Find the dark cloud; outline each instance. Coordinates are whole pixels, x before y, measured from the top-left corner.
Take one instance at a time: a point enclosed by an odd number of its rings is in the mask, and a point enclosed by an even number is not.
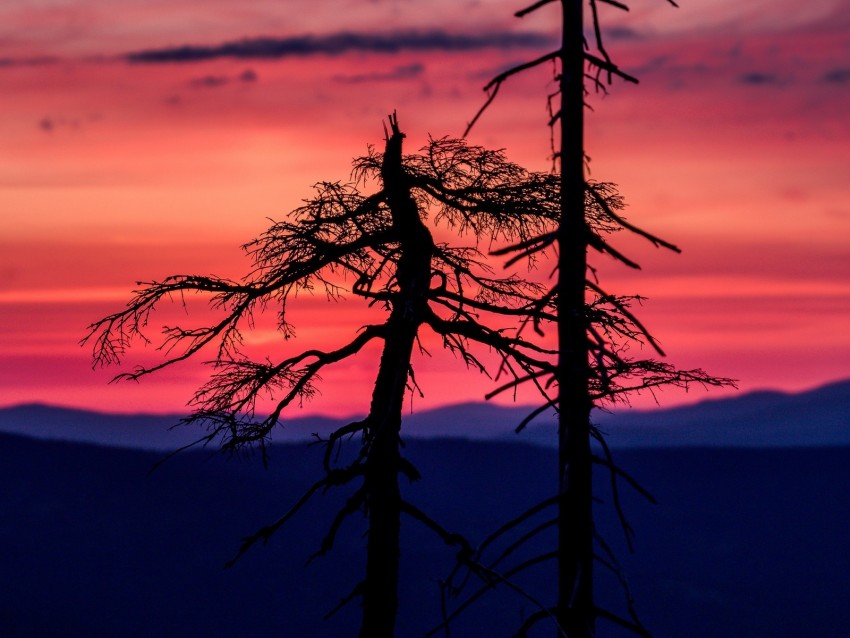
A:
[[[211,75],[204,76],[192,79],[188,85],[194,88],[218,88],[229,84],[233,82],[250,83],[256,82],[258,79],[256,72],[251,69],[247,69],[237,76]]]
[[[773,74],[757,72],[751,72],[739,76],[738,81],[744,84],[757,86],[774,85],[779,83],[779,78]]]
[[[230,78],[223,76],[218,76],[208,75],[203,77],[195,78],[189,82],[190,86],[197,88],[215,88],[226,85],[230,82]]]
[[[23,58],[0,58],[0,68],[28,66],[37,66],[53,64],[59,62],[59,58],[46,56],[41,57]]]
[[[609,38],[613,40],[637,40],[644,39],[644,35],[631,28],[623,26],[608,28],[603,31],[603,38]]]
[[[837,84],[841,84],[850,82],[850,67],[843,68],[839,68],[833,69],[825,73],[822,77],[822,82]]]
[[[280,38],[263,37],[227,42],[216,45],[188,45],[131,52],[123,57],[131,63],[177,63],[202,61],[220,58],[259,59],[273,59],[319,55],[336,55],[352,51],[389,54],[405,51],[464,51],[488,48],[536,48],[552,44],[553,40],[549,36],[537,33],[511,33],[503,32],[476,34],[457,34],[440,31],[413,31],[390,34],[366,34],[345,32],[319,36],[300,36]]]
[[[674,56],[665,55],[652,58],[643,63],[643,65],[632,69],[630,72],[633,72],[638,75],[653,73],[661,70],[665,70],[671,68],[671,63],[675,61]]]
[[[57,117],[49,116],[45,116],[38,121],[38,128],[47,133],[52,133],[61,129],[79,129],[85,125],[102,121],[103,117],[100,113],[92,113],[85,116],[79,117],[65,117],[61,116]]]
[[[424,66],[418,62],[410,65],[399,66],[387,72],[350,75],[339,75],[332,78],[336,81],[350,84],[411,79],[421,76],[424,71]]]

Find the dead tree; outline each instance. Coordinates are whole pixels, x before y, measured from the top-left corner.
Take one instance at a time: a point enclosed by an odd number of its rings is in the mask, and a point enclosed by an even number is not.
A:
[[[181,275],[142,284],[125,308],[92,324],[86,340],[93,343],[95,364],[116,364],[135,340],[148,341],[145,328],[159,306],[193,295],[203,295],[218,316],[203,327],[164,326],[159,341],[166,355],[161,363],[117,376],[135,380],[210,350],[213,354],[211,377],[189,401],[194,411],[182,421],[205,426],[208,433],[199,441],[231,452],[258,445],[264,453],[275,429],[285,423],[285,408],[313,395],[319,373],[379,340],[383,345],[367,416],[333,431],[325,440],[322,475],[285,515],[245,539],[232,563],[259,541],[266,541],[317,493],[345,487],[350,493],[320,543],[316,556],[329,552],[342,525],[356,512],[367,513],[366,576],[339,605],[359,597],[362,607],[361,638],[391,638],[397,616],[400,521],[403,513],[429,528],[458,550],[459,562],[466,564],[473,551],[466,539],[445,529],[400,494],[399,479],[417,480],[419,473],[401,452],[402,407],[405,394],[417,388],[412,365],[414,346],[425,330],[433,333],[470,368],[487,374],[489,366],[478,350],[496,353],[501,366],[516,380],[545,373],[554,374],[554,352],[523,336],[518,323],[536,307],[544,289],[514,274],[494,278],[476,242],[523,242],[550,230],[555,222],[558,182],[552,175],[530,173],[506,160],[502,154],[449,139],[432,140],[418,155],[402,155],[403,135],[392,115],[383,155],[373,151],[354,162],[354,183],[320,183],[312,199],[245,247],[254,264],[250,274],[240,281],[205,276]],[[293,334],[286,306],[299,292],[316,286],[333,299],[347,292],[385,310],[385,321],[361,327],[350,341],[334,349],[309,348],[277,360],[252,361],[243,350],[243,333],[252,328],[254,315],[276,305],[282,351]],[[429,227],[442,224],[475,239],[469,247],[435,242]],[[355,453],[340,454],[343,444],[356,439]],[[375,184],[376,191],[365,196],[360,189]]]
[[[584,110],[590,90],[605,91],[615,77],[630,82],[638,81],[614,64],[604,45],[598,11],[601,4],[628,11],[620,0],[541,0],[516,13],[519,18],[552,4],[559,8],[560,47],[497,75],[485,88],[488,98],[467,127],[467,133],[493,101],[502,85],[514,75],[543,64],[555,64],[558,91],[549,98],[553,144],[559,179],[558,222],[554,230],[498,253],[526,257],[551,250],[556,254],[557,279],[553,288],[539,301],[538,311],[556,316],[558,343],[557,370],[550,382],[557,388],[554,397],[544,392],[545,402],[531,417],[551,407],[558,412],[559,481],[556,498],[548,504],[558,512],[551,522],[557,529],[557,548],[548,558],[557,562],[558,596],[554,606],[530,617],[518,634],[523,636],[538,620],[553,618],[561,636],[588,638],[595,635],[595,621],[601,617],[645,636],[646,631],[629,603],[629,619],[598,606],[593,595],[594,562],[599,562],[616,571],[616,561],[594,529],[592,467],[597,462],[609,468],[616,493],[617,480],[628,476],[614,464],[605,442],[591,420],[592,409],[608,402],[627,401],[630,393],[665,385],[723,385],[732,381],[713,377],[700,370],[682,371],[655,359],[631,359],[627,347],[639,341],[664,356],[659,345],[628,307],[639,297],[614,296],[601,287],[587,261],[591,249],[635,269],[639,266],[610,243],[610,233],[618,230],[638,234],[657,246],[679,252],[678,247],[631,224],[621,215],[622,200],[610,184],[589,183],[585,175]],[[590,37],[585,37],[585,6],[590,8]],[[630,530],[617,500],[616,505],[628,537]],[[596,440],[603,451],[601,456],[595,453],[591,441]]]

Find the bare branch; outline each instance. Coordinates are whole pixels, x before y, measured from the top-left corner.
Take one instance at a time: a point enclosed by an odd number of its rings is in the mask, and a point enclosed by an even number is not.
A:
[[[587,287],[597,293],[604,301],[612,304],[616,310],[629,320],[647,340],[660,356],[666,356],[665,353],[658,343],[645,327],[629,309],[616,297],[606,292],[599,286],[590,280],[586,280]]]
[[[516,517],[503,524],[496,530],[486,537],[478,547],[475,555],[480,556],[485,549],[499,538],[509,531],[513,529],[538,513],[558,503],[558,497],[554,496],[545,499]]]
[[[337,513],[326,535],[322,540],[320,548],[314,554],[310,556],[307,562],[308,564],[318,557],[326,555],[332,548],[338,531],[342,524],[349,516],[362,508],[366,500],[366,492],[365,485],[361,485],[353,495],[348,499],[346,503]]]
[[[232,567],[253,545],[259,541],[267,542],[274,534],[278,530],[298,512],[319,490],[334,486],[344,485],[355,477],[362,476],[363,468],[360,464],[341,470],[335,470],[313,484],[297,502],[283,516],[273,523],[260,529],[256,533],[244,538],[236,555],[225,564],[226,569]]]
[[[515,17],[521,18],[546,5],[557,0],[538,0],[538,1],[526,8],[515,12]]]
[[[645,638],[652,638],[652,636],[642,625],[626,620],[615,614],[604,609],[596,607],[595,614],[597,617],[605,619],[634,633]]]
[[[443,541],[447,545],[459,548],[457,556],[457,561],[462,564],[467,564],[470,560],[474,553],[471,544],[463,535],[448,531],[414,505],[406,500],[402,500],[401,505],[402,511],[406,513],[423,524],[437,534]]]
[[[614,0],[598,0],[598,1],[615,7],[624,11],[630,11],[629,7],[625,4]]]
[[[518,65],[494,77],[484,88],[488,95],[487,99],[483,105],[468,124],[462,136],[462,137],[467,138],[471,130],[495,98],[502,83],[514,75],[521,72],[556,58],[560,55],[560,50],[547,54],[529,62]]]
[[[422,638],[429,638],[445,627],[453,620],[491,589],[499,583],[503,583],[533,603],[542,610],[549,610],[545,606],[523,589],[511,581],[511,577],[531,567],[557,558],[557,552],[549,552],[529,559],[521,563],[502,574],[487,570],[482,571],[486,584],[470,596],[445,618],[443,622],[428,631]],[[569,638],[562,628],[558,627],[559,634],[565,638]],[[557,622],[553,614],[549,614],[556,626]]]
[[[616,75],[622,79],[635,84],[639,83],[638,79],[624,72],[616,65],[611,62],[607,61],[592,54],[586,52],[584,55],[586,60],[598,68],[605,71],[610,74]]]
[[[657,247],[663,247],[681,254],[681,249],[675,245],[645,231],[629,223],[623,218],[615,213],[609,203],[598,191],[594,184],[587,183],[587,189],[595,201],[611,219],[624,228],[647,239]]]
[[[328,620],[332,617],[349,603],[356,598],[362,596],[365,584],[366,583],[362,581],[353,588],[351,592],[344,597],[337,605],[324,615],[324,620]]]
[[[557,408],[557,401],[553,399],[547,402],[534,410],[519,423],[515,428],[515,432],[518,433],[522,431],[531,421],[546,410],[553,408]]]

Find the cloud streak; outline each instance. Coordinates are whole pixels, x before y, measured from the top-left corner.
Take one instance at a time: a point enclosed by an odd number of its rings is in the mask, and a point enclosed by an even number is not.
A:
[[[775,85],[779,83],[779,79],[775,74],[760,72],[750,72],[739,76],[738,81],[743,84],[754,86],[758,86]]]
[[[333,78],[336,81],[348,84],[356,84],[374,82],[403,80],[414,79],[421,76],[424,72],[425,66],[420,63],[414,63],[409,65],[399,66],[389,71],[385,72],[370,73],[350,75],[338,75]]]
[[[351,52],[360,52],[380,54],[393,54],[405,51],[470,51],[491,48],[511,49],[522,48],[536,48],[553,45],[551,36],[538,33],[518,33],[500,32],[477,34],[451,33],[437,30],[376,34],[342,32],[319,36],[308,35],[279,38],[266,37],[258,38],[249,38],[212,45],[186,45],[142,50],[125,54],[123,59],[132,63],[160,64],[198,62],[222,58],[251,59],[278,59],[290,57],[304,57],[320,55],[338,55]]]
[[[188,85],[193,88],[218,88],[235,82],[244,83],[252,83],[258,80],[256,72],[251,69],[247,69],[240,74],[234,77],[218,75],[208,75],[192,79]]]
[[[59,58],[51,56],[42,56],[40,57],[18,58],[10,58],[6,57],[0,58],[0,68],[24,67],[33,66],[41,66],[54,64],[60,62]]]
[[[831,84],[841,84],[850,83],[850,67],[844,67],[842,68],[836,68],[828,71],[821,78],[823,82]]]

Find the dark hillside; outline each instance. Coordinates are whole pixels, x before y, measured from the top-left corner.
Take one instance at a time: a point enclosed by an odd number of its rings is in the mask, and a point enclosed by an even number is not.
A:
[[[256,547],[231,570],[221,569],[243,536],[282,514],[315,477],[318,449],[297,445],[274,446],[268,471],[256,458],[238,462],[196,451],[176,457],[148,477],[158,454],[4,436],[0,437],[0,533],[3,569],[0,573],[0,635],[32,638],[42,636],[310,636],[334,638],[350,635],[357,609],[346,609],[328,623],[320,619],[355,583],[361,571],[362,532],[355,523],[345,527],[333,553],[304,567],[307,557],[316,549],[339,496],[318,500],[264,547]],[[619,452],[618,458],[655,493],[661,504],[652,508],[627,491],[626,506],[637,533],[637,553],[624,561],[643,617],[658,638],[846,636],[850,621],[850,551],[850,449],[793,450],[636,450]],[[478,538],[531,500],[549,493],[554,451],[505,442],[411,441],[408,451],[425,477],[407,490],[411,499],[449,527]],[[405,526],[403,606],[398,636],[415,637],[440,618],[436,581],[444,575],[452,556],[417,525],[409,521]],[[533,606],[506,593],[473,606],[451,636],[504,636]],[[543,599],[550,598],[545,570],[526,580],[530,589]],[[619,547],[621,536],[609,514],[603,516],[603,532]],[[600,574],[601,599],[613,600],[616,594]],[[619,635],[603,623],[600,636]]]

